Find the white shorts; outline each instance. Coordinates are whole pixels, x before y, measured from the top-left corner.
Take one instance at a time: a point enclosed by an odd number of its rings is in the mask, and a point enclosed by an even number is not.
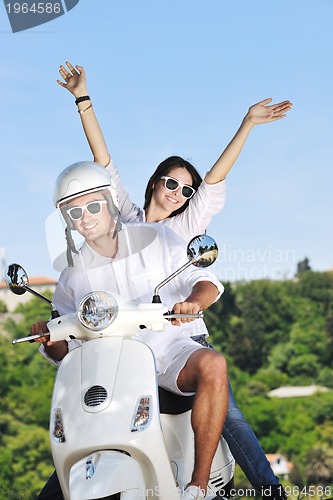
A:
[[[164,373],[158,373],[158,385],[163,388],[169,391],[179,395],[190,396],[194,394],[194,392],[181,392],[177,385],[177,380],[180,372],[185,365],[191,355],[196,351],[200,349],[207,349],[208,347],[203,346],[194,341],[193,340],[189,346],[188,339],[187,339],[186,343],[169,363]]]

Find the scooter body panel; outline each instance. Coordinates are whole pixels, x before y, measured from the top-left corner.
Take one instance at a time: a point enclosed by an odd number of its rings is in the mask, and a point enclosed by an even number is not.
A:
[[[176,480],[179,485],[186,485],[190,481],[194,464],[194,435],[191,424],[191,411],[182,414],[170,415],[161,414],[161,420],[163,432],[171,463]],[[213,460],[206,498],[208,500],[215,498],[217,492],[227,484],[232,478],[234,474],[235,462],[233,457],[225,440],[221,438]]]
[[[179,496],[175,492],[175,483],[160,423],[154,358],[149,347],[135,340],[118,338],[103,338],[84,343],[81,348],[71,351],[64,359],[59,368],[55,384],[52,405],[50,435],[53,458],[65,497],[69,498],[69,480],[71,468],[83,458],[98,451],[107,450],[121,450],[121,453],[126,453],[141,464],[146,490],[158,490],[160,500],[172,500],[173,496],[178,500]],[[150,397],[150,417],[148,425],[143,430],[131,431],[134,413],[140,398]],[[88,406],[85,402],[85,397],[89,388],[101,386],[107,394],[103,402],[95,406]],[[89,482],[84,476],[80,479],[89,489]],[[88,498],[99,498],[93,495]],[[59,426],[63,430],[59,434]]]

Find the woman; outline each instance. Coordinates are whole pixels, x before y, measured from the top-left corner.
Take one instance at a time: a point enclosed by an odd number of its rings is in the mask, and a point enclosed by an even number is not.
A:
[[[257,124],[273,122],[284,118],[292,105],[289,100],[273,105],[268,105],[273,99],[268,98],[250,107],[235,135],[216,162],[202,180],[200,175],[190,163],[179,157],[172,157],[162,162],[151,177],[147,185],[143,210],[131,202],[127,194],[123,189],[119,174],[112,162],[87,91],[84,68],[79,66],[74,67],[67,61],[67,69],[61,65],[59,71],[66,83],[57,80],[58,84],[67,89],[76,97],[76,101],[84,130],[94,157],[94,161],[108,168],[116,183],[121,210],[122,220],[126,222],[142,221],[153,222],[159,221],[165,223],[185,240],[189,240],[195,235],[205,232],[213,215],[219,212],[224,206],[226,189],[225,179],[238,157],[253,126]],[[168,185],[163,176],[169,176],[196,189],[194,195],[189,197],[183,196],[184,189],[179,188],[168,192]]]
[[[87,89],[84,68],[79,66],[74,67],[66,61],[67,68],[61,65],[59,72],[65,82],[57,80],[58,84],[67,89],[75,96],[83,127],[95,161],[109,169],[115,181],[122,220],[126,222],[160,222],[167,225],[186,241],[198,234],[204,233],[211,220],[212,216],[222,210],[225,200],[225,178],[237,159],[254,124],[269,123],[284,118],[292,105],[289,101],[269,105],[272,99],[266,99],[250,107],[235,135],[216,162],[203,179],[193,166],[187,161],[177,156],[169,157],[159,165],[149,180],[145,193],[145,201],[143,209],[132,203],[123,188],[119,174],[111,159],[101,130],[97,121]],[[237,462],[241,467],[251,483],[265,498],[276,499],[285,499],[285,494],[273,472],[256,437],[237,406],[230,387],[229,394],[229,406],[223,434]],[[204,339],[199,340],[203,342],[208,342]]]

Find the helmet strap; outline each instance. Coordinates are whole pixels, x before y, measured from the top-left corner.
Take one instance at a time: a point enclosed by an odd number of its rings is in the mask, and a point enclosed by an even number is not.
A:
[[[65,235],[67,246],[67,254],[66,252],[67,258],[67,262],[69,267],[73,267],[74,266],[72,253],[74,253],[78,254],[78,251],[76,250],[74,242],[71,233],[71,229],[67,226],[66,225],[65,231]]]
[[[114,239],[119,231],[122,229],[122,225],[120,213],[119,209],[116,207],[113,201],[111,193],[109,191],[105,191],[104,190],[103,195],[107,202],[109,212],[111,216],[115,222],[115,227],[112,238]]]
[[[122,223],[120,219],[120,213],[118,218],[117,216],[117,218],[113,234],[112,238],[115,239],[115,236],[116,238],[118,232],[122,229]]]

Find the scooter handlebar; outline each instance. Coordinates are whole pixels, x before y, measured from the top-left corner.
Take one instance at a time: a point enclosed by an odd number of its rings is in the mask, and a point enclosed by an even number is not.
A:
[[[37,339],[51,335],[52,340],[55,341],[68,337],[68,330],[74,329],[75,331],[73,337],[78,338],[83,338],[78,333],[78,328],[81,330],[79,323],[78,323],[76,314],[69,314],[56,321],[53,319],[48,323],[51,333],[43,333],[12,340],[12,344],[14,345],[18,343],[29,342],[33,343]],[[175,319],[189,318],[194,319],[203,318],[203,311],[196,314],[180,313],[175,314],[173,311],[168,311],[160,316],[163,306],[162,304],[153,307],[156,308],[156,315],[155,322],[158,317],[169,321]],[[143,309],[147,307],[151,308],[151,304],[137,306],[140,308],[138,309]],[[99,332],[91,332],[93,338],[99,336]],[[160,329],[161,325],[157,328],[152,325],[148,325],[153,329]],[[140,322],[134,320],[133,324],[139,324]],[[90,330],[84,329],[86,333]],[[115,331],[118,327],[118,323],[115,329]],[[86,340],[88,339],[85,334]]]
[[[31,335],[29,336],[17,339],[13,339],[12,342],[13,345],[24,342],[28,341],[32,344],[35,340],[36,339],[48,336],[51,334],[49,333],[43,333],[41,334]]]
[[[175,314],[173,311],[169,311],[163,315],[166,319],[170,320],[175,319],[188,318],[199,319],[204,317],[203,311],[195,314],[183,313],[179,313]]]

